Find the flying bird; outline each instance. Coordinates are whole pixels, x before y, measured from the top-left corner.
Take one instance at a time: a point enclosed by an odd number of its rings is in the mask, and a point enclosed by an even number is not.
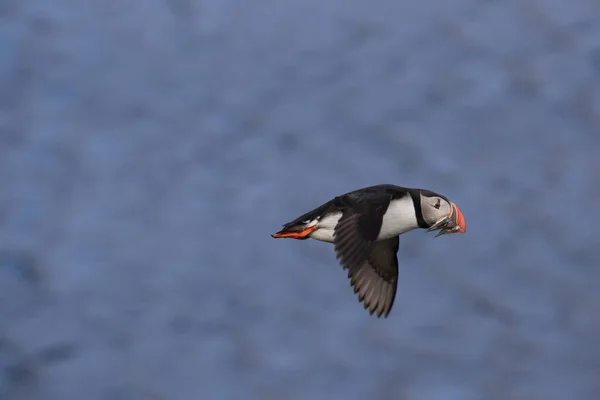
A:
[[[300,240],[313,239],[333,244],[337,258],[344,270],[348,270],[348,277],[359,302],[368,310],[370,315],[387,318],[392,308],[397,291],[399,235],[420,228],[429,232],[439,231],[434,237],[446,234],[466,232],[466,221],[460,209],[445,196],[426,189],[407,188],[389,184],[382,184],[359,189],[336,197],[290,222],[286,223],[280,231],[272,235],[273,238],[288,238]]]

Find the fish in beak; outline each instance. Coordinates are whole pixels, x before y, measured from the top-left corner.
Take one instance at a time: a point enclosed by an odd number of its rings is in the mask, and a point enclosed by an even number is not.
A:
[[[465,233],[467,225],[466,224],[466,220],[463,214],[459,208],[452,202],[450,202],[451,208],[451,212],[439,220],[426,230],[429,232],[440,230],[435,236],[435,238],[445,234],[456,233]]]

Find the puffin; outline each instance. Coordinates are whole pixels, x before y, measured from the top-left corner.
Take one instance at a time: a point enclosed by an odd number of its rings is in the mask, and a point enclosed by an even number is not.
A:
[[[387,318],[393,306],[396,295],[398,276],[398,262],[397,255],[400,235],[416,229],[423,229],[429,232],[437,231],[436,238],[442,235],[456,233],[465,233],[467,228],[465,217],[457,205],[445,196],[427,189],[410,188],[387,184],[380,184],[359,189],[337,196],[316,208],[283,225],[281,230],[271,235],[274,238],[286,238],[300,240],[312,239],[333,244],[336,257],[343,270],[347,270],[350,284],[358,298],[370,315]]]

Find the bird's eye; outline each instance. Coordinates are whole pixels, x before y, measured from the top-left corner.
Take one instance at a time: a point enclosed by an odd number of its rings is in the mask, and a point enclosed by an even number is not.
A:
[[[439,209],[441,205],[441,203],[439,199],[438,199],[435,205],[433,206],[437,209]]]

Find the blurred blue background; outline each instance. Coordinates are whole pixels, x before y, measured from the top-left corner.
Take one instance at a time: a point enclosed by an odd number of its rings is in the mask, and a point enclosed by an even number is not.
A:
[[[0,398],[14,400],[304,399],[517,400],[596,400],[600,398],[600,243],[597,232],[600,191],[600,5],[599,1],[503,1],[459,0],[446,2],[309,0],[122,0],[4,0],[0,5]],[[389,319],[377,321],[359,305],[330,245],[314,241],[274,240],[270,237],[282,224],[342,193],[378,182],[425,188],[445,194],[462,208],[468,222],[468,233],[438,238],[419,230],[401,238],[399,294]]]

